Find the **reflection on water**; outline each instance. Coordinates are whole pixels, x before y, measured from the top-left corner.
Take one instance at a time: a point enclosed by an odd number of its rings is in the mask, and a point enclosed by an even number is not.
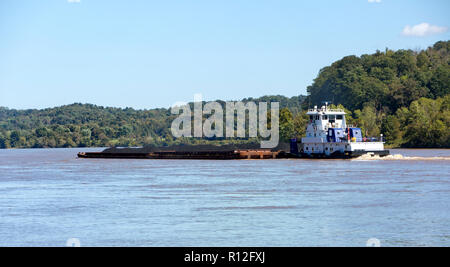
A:
[[[448,246],[450,242],[450,203],[449,150],[393,150],[388,160],[370,158],[353,160],[277,160],[211,161],[167,160],[77,159],[76,153],[82,151],[98,151],[102,149],[38,149],[34,150],[0,150],[0,246],[65,246],[68,238],[78,238],[83,246],[321,246],[365,246],[369,238],[378,238],[383,246]]]

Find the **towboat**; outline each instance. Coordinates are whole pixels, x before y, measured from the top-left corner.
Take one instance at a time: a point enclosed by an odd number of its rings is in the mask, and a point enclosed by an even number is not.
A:
[[[300,142],[296,139],[291,139],[290,148],[290,153],[301,158],[353,158],[368,154],[373,156],[377,155],[381,157],[389,155],[389,150],[384,150],[383,134],[378,138],[372,138],[363,137],[361,129],[346,123],[345,111],[341,109],[330,109],[327,103],[320,108],[314,105],[314,109],[309,109],[307,113],[309,120],[306,131],[306,136],[302,138]]]

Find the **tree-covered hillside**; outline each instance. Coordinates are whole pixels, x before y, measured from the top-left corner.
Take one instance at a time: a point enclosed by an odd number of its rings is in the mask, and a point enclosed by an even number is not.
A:
[[[308,103],[312,105],[320,105],[322,101],[328,100],[333,103],[342,105],[351,111],[354,121],[363,128],[367,135],[376,136],[382,133],[386,136],[388,143],[394,146],[415,147],[450,147],[449,133],[450,121],[449,105],[450,83],[450,41],[442,41],[423,51],[400,50],[396,51],[388,50],[369,55],[345,57],[329,66],[322,69],[312,85],[307,88],[309,94]]]
[[[111,146],[137,146],[148,144],[163,145],[177,143],[198,143],[203,141],[196,139],[188,139],[174,140],[170,130],[171,124],[176,116],[171,114],[169,109],[136,110],[131,108],[124,109],[98,106],[90,104],[75,104],[39,110],[34,109],[26,110],[9,109],[0,107],[0,148],[17,148],[66,147],[85,147],[94,146],[98,147]],[[281,108],[288,108],[295,113],[301,112],[301,105],[306,97],[302,96],[288,98],[283,96],[266,96],[259,98],[247,98],[242,101],[267,102],[279,102]],[[237,140],[229,140],[219,139],[221,143],[235,142]],[[240,140],[244,142],[249,140]]]
[[[307,120],[306,109],[315,105],[321,105],[324,100],[346,109],[348,121],[362,128],[366,136],[378,136],[383,133],[388,145],[398,147],[443,147],[450,148],[450,41],[437,43],[424,51],[400,50],[396,51],[388,50],[369,55],[346,57],[321,70],[311,86],[307,88],[309,96],[286,97],[282,96],[266,96],[259,98],[248,98],[241,101],[270,102],[280,102],[280,136],[283,142],[293,137],[301,137],[304,133]],[[163,145],[167,144],[213,142],[219,143],[246,142],[254,140],[218,139],[201,140],[193,138],[174,139],[170,131],[171,123],[175,117],[168,109],[139,110],[103,107],[87,104],[73,104],[65,106],[40,110],[19,110],[0,108],[0,148],[114,146],[135,146],[147,144]]]
[[[366,105],[370,104],[380,111],[391,114],[396,112],[398,108],[407,107],[414,101],[423,97],[433,99],[444,96],[450,93],[450,41],[438,43],[424,51],[399,50],[397,51],[387,50],[383,52],[378,51],[373,55],[348,56],[322,69],[312,85],[307,88],[311,104],[320,104],[323,100],[328,100],[335,104],[341,104],[351,110],[361,109]]]

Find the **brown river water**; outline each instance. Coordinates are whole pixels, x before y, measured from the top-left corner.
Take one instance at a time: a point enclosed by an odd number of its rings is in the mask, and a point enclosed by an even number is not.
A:
[[[76,157],[77,152],[103,150],[77,148],[73,149],[32,149],[0,150],[0,246],[65,246],[68,238],[77,238],[83,246],[365,246],[368,239],[373,238],[380,240],[381,246],[450,246],[450,149],[391,150],[391,156],[382,159],[365,157],[352,160],[244,160],[238,161],[198,160],[164,160],[80,159]]]

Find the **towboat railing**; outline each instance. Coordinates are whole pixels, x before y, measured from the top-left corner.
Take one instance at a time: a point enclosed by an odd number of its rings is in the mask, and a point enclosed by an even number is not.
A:
[[[342,109],[308,109],[308,112],[317,112],[321,111],[332,112],[346,112]]]
[[[363,137],[361,142],[384,142],[383,138],[381,137]]]

